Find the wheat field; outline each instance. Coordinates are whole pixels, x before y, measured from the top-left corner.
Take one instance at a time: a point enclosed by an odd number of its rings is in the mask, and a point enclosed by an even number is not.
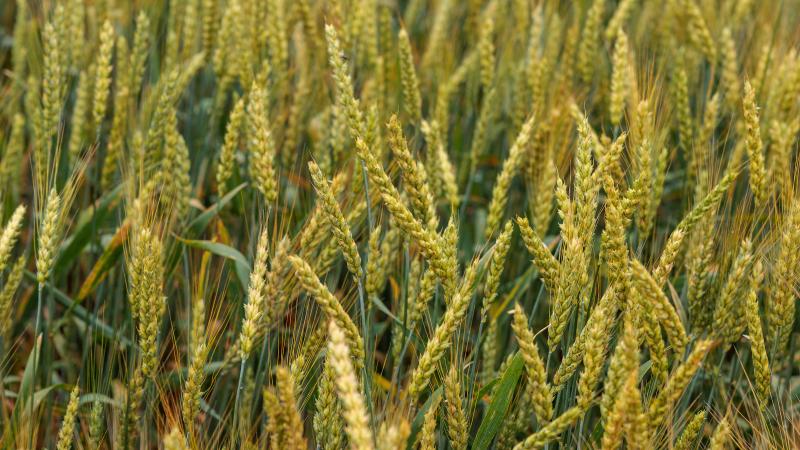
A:
[[[241,449],[402,450],[423,449],[787,449],[800,447],[800,358],[795,321],[800,275],[800,0],[8,0],[0,3],[0,445],[8,449]]]

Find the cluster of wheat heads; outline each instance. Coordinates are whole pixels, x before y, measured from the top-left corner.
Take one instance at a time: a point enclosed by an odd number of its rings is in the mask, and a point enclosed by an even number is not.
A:
[[[800,2],[796,0],[35,0],[0,1],[0,421],[2,448],[365,449],[792,448],[800,443],[795,306],[800,268],[800,179],[795,157],[800,129]]]

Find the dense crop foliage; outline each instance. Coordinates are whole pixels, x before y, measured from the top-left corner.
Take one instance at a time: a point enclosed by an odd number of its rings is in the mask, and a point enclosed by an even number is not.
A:
[[[800,262],[800,195],[796,154],[800,124],[800,1],[791,0],[14,0],[0,3],[0,413],[2,448],[322,449],[326,450],[647,448],[789,448],[799,446],[796,304]]]

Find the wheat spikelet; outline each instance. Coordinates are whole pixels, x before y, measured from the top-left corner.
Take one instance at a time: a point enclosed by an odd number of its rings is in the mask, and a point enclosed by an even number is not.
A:
[[[37,243],[36,263],[37,273],[37,280],[40,285],[45,283],[49,278],[57,249],[61,231],[62,201],[60,196],[55,189],[51,189],[48,194],[41,221]]]
[[[72,120],[68,149],[69,156],[71,161],[75,161],[79,158],[82,151],[85,138],[85,133],[87,126],[86,120],[91,99],[91,73],[95,66],[91,66],[89,69],[81,71],[78,81],[78,85],[76,89],[76,97],[71,119]]]
[[[260,231],[256,250],[253,269],[250,274],[249,284],[248,288],[246,301],[244,307],[244,320],[241,329],[239,339],[241,343],[240,352],[241,359],[247,359],[252,351],[258,326],[261,321],[265,306],[264,288],[267,271],[268,245],[269,237],[266,227]]]
[[[402,418],[396,419],[396,423],[392,423],[384,422],[381,426],[378,435],[378,443],[377,450],[388,450],[401,449],[405,447],[409,436],[411,432],[411,428],[409,422]]]
[[[336,30],[332,25],[326,23],[325,30],[325,35],[327,43],[329,63],[333,70],[333,74],[335,81],[337,101],[341,106],[345,115],[348,128],[350,133],[353,138],[365,138],[367,134],[366,127],[366,123],[359,102],[355,97],[352,82],[349,75],[349,70],[345,60],[342,57],[341,47]]]
[[[622,443],[624,428],[629,427],[636,424],[638,411],[636,411],[641,409],[641,396],[637,384],[637,377],[638,373],[634,370],[626,374],[619,396],[613,404],[613,408],[608,413],[605,427],[602,438],[601,444],[603,449],[617,449]],[[636,435],[632,433],[628,437],[629,445],[633,446],[631,440],[636,439]]]
[[[608,337],[606,330],[607,325],[598,320],[587,324],[587,336],[583,343],[583,361],[584,369],[580,376],[578,383],[578,389],[577,404],[583,409],[588,408],[594,400],[596,386],[599,380],[600,374],[605,360]],[[610,317],[605,317],[606,321],[609,321]]]
[[[287,22],[284,11],[284,2],[281,0],[270,0],[266,2],[266,13],[267,17],[264,32],[269,51],[270,61],[270,66],[276,69],[280,80],[279,84],[283,82],[288,64],[289,60],[289,47],[287,26]],[[253,28],[252,33],[254,36],[257,32],[255,23],[252,23]],[[254,13],[252,19],[256,18]]]
[[[422,275],[419,288],[415,295],[410,301],[410,305],[408,319],[409,326],[412,330],[414,325],[419,321],[427,310],[428,304],[433,296],[437,286],[437,279],[435,274],[432,269],[427,269]]]
[[[628,222],[625,214],[623,200],[610,175],[605,175],[604,180],[604,186],[607,192],[606,211],[606,227],[602,236],[601,251],[608,267],[609,283],[615,286],[620,296],[627,296],[630,287],[628,246],[625,241],[625,229]]]
[[[65,49],[59,39],[61,31],[58,17],[63,15],[63,5],[58,5],[53,19],[45,24],[42,33],[44,60],[44,72],[42,80],[42,97],[41,116],[38,131],[42,133],[39,138],[34,157],[36,167],[35,182],[44,185],[47,180],[50,161],[51,139],[56,133],[59,125],[62,106],[62,98],[65,67],[62,63]]]
[[[738,175],[738,170],[728,170],[728,171],[709,193],[699,202],[681,220],[676,228],[680,230],[685,234],[690,233],[701,219],[710,211],[717,206],[725,193],[734,183]],[[685,236],[673,236],[671,235],[666,245],[667,249],[672,245],[669,241],[676,240],[680,241]],[[660,279],[656,277],[657,282]]]
[[[735,44],[730,27],[726,27],[722,31],[720,38],[721,56],[722,70],[720,76],[724,91],[725,98],[727,105],[731,110],[735,110],[740,102],[741,84],[739,74],[737,56]]]
[[[357,138],[356,145],[359,157],[364,161],[368,174],[370,182],[376,188],[388,210],[391,212],[398,227],[410,236],[413,241],[419,246],[448,292],[452,292],[455,281],[455,275],[437,235],[423,227],[413,216],[403,203],[397,190],[391,182],[388,176],[368,148],[363,140]]]
[[[157,85],[158,90],[148,97],[148,101],[143,107],[150,111],[155,107],[145,139],[143,147],[135,148],[139,153],[138,157],[140,166],[136,169],[148,175],[158,168],[158,163],[164,152],[164,142],[169,128],[170,116],[174,114],[175,108],[173,104],[176,94],[175,90],[179,73],[176,69],[165,75],[165,80]],[[158,180],[154,177],[146,179],[153,190],[157,184]]]
[[[170,206],[174,206],[174,215],[179,218],[184,216],[189,206],[192,186],[189,173],[190,167],[189,153],[185,141],[178,130],[176,113],[173,111],[166,119],[164,137],[164,153],[158,178],[160,178],[162,193],[161,201],[170,200]]]
[[[688,450],[696,448],[695,445],[698,435],[705,424],[706,416],[706,411],[700,411],[692,416],[691,420],[687,424],[675,444],[675,450]]]
[[[142,9],[137,16],[136,21],[136,28],[133,41],[134,43],[130,54],[129,73],[126,82],[128,92],[132,98],[138,97],[146,64],[150,43],[151,34],[150,29],[151,25],[150,20],[146,12]]]
[[[129,264],[131,281],[129,294],[131,303],[132,315],[137,321],[137,332],[139,336],[139,343],[142,350],[142,362],[141,373],[146,378],[150,378],[155,374],[158,362],[157,336],[161,321],[166,305],[166,300],[162,291],[164,282],[163,263],[163,248],[159,237],[152,231],[145,226],[135,231],[136,235],[132,245]]]
[[[103,404],[98,400],[94,401],[90,417],[89,432],[89,448],[94,449],[99,449],[101,440],[105,431],[106,423],[103,414]]]
[[[586,343],[589,338],[589,331],[594,330],[598,327],[605,327],[605,333],[613,327],[615,322],[614,317],[618,307],[617,293],[614,287],[610,286],[602,296],[600,301],[591,312],[587,324],[575,340],[572,345],[568,350],[552,378],[552,383],[554,394],[561,390],[566,382],[575,372],[583,359],[586,348]]]
[[[596,213],[600,184],[593,181],[593,177],[597,172],[593,173],[592,150],[596,145],[592,131],[587,119],[581,115],[580,119],[577,124],[579,138],[574,161],[575,178],[574,185],[574,206],[575,222],[577,229],[572,237],[580,239],[583,247],[583,259],[578,270],[584,273],[587,269],[583,266],[589,262],[590,252],[588,242],[595,233]],[[565,193],[557,190],[555,195],[563,197]],[[561,199],[558,204],[564,204],[567,200]],[[586,284],[587,280],[583,278],[580,283]],[[598,165],[598,171],[604,169]]]
[[[639,358],[638,347],[638,337],[634,322],[634,309],[628,309],[624,316],[622,328],[622,335],[611,358],[604,386],[603,396],[601,400],[601,411],[604,417],[608,420],[609,415],[618,402],[622,401],[623,394],[621,393],[630,373],[638,367]],[[627,413],[624,408],[621,413]]]
[[[71,392],[69,401],[61,427],[58,434],[58,439],[56,448],[59,450],[70,450],[72,447],[73,437],[79,405],[79,398],[80,390],[78,385],[76,385]]]
[[[451,75],[449,79],[438,88],[433,122],[444,128],[442,131],[446,134],[446,129],[449,125],[449,113],[448,109],[450,98],[458,87],[470,73],[475,65],[479,63],[480,51],[472,51],[464,58],[458,68]],[[493,92],[490,89],[487,95]]]
[[[121,105],[114,110],[110,133],[101,175],[101,187],[107,187],[113,184],[118,168],[119,162],[122,158],[125,136],[127,132],[128,110],[122,106],[128,104],[130,95],[127,87],[123,85],[118,88],[113,101],[115,105]],[[118,48],[127,50],[127,46],[118,43]],[[124,39],[120,37],[120,40],[124,41]],[[122,53],[121,49],[118,54]]]
[[[486,13],[486,17],[481,25],[480,36],[477,44],[480,64],[480,75],[481,83],[484,89],[488,89],[492,86],[495,73],[496,58],[495,57],[495,48],[493,40],[495,25],[493,14],[495,8],[493,3]]]
[[[379,295],[383,289],[390,274],[398,251],[401,245],[401,238],[399,230],[390,224],[390,228],[386,231],[383,242],[379,242],[380,234],[380,227],[376,227],[370,235],[368,267],[367,269],[365,286],[366,290],[369,295]]]
[[[514,450],[531,450],[543,448],[547,444],[555,439],[568,428],[574,424],[584,413],[584,409],[578,406],[574,406],[563,413],[537,432],[529,436],[522,442],[514,446]]]
[[[470,146],[470,163],[474,168],[478,164],[480,157],[484,154],[487,143],[488,136],[488,130],[498,113],[498,109],[496,104],[497,90],[496,86],[491,86],[483,97],[481,103],[481,107],[477,122],[475,125]],[[443,124],[444,118],[441,118],[439,124]]]
[[[403,104],[407,114],[412,123],[418,123],[421,118],[421,101],[419,89],[419,85],[416,74],[411,46],[408,35],[405,29],[401,28],[398,34],[398,43],[401,78],[403,90]]]
[[[533,227],[540,238],[544,237],[551,221],[554,195],[554,191],[557,179],[557,168],[551,156],[547,160],[534,194],[533,209],[532,213],[533,217]]]
[[[696,343],[695,347],[688,356],[685,362],[681,364],[671,376],[664,387],[652,401],[647,411],[647,418],[650,429],[654,431],[667,417],[667,415],[674,404],[679,399],[699,368],[706,355],[712,348],[714,344],[713,341],[703,340]]]
[[[16,191],[19,183],[21,163],[25,144],[25,116],[19,113],[15,113],[11,122],[11,132],[6,145],[2,160],[0,162],[0,184],[7,192],[12,193]]]
[[[318,198],[321,203],[323,214],[344,256],[348,269],[355,278],[359,281],[363,276],[363,271],[361,265],[361,260],[357,246],[352,236],[349,226],[342,213],[338,203],[328,182],[318,165],[312,161],[308,166]]]
[[[189,448],[184,437],[180,431],[176,426],[168,434],[163,437],[162,442],[165,450],[188,450]]]
[[[268,203],[274,203],[278,196],[278,189],[273,161],[276,150],[270,129],[266,102],[267,92],[255,85],[250,93],[249,101],[246,108],[247,112],[248,137],[249,149],[251,153],[250,170],[251,177],[255,182],[257,188]]]
[[[309,448],[303,435],[303,422],[300,413],[297,408],[297,401],[294,387],[296,384],[292,377],[291,372],[285,366],[279,366],[276,370],[277,389],[284,413],[286,424],[286,439],[284,448],[299,450]]]
[[[559,262],[555,258],[550,252],[546,245],[540,239],[530,226],[527,218],[518,216],[516,220],[524,243],[527,249],[533,256],[533,261],[539,270],[539,275],[548,289],[552,291],[556,288],[560,272]]]
[[[338,399],[336,395],[335,374],[329,358],[326,358],[323,369],[320,381],[318,385],[316,404],[316,413],[313,420],[313,428],[318,440],[318,444],[324,450],[339,450],[344,442],[341,433],[343,427],[341,407]]]
[[[322,205],[317,204],[307,218],[304,226],[298,237],[299,243],[304,253],[310,253],[317,249],[328,235],[326,227],[327,223],[323,214]],[[345,184],[349,177],[345,172],[341,172],[335,175],[331,183],[331,189],[335,195],[339,195],[344,190]]]
[[[729,424],[727,418],[723,418],[718,424],[711,438],[709,445],[709,450],[723,450],[727,447],[727,443],[730,439],[731,429]]]
[[[117,434],[117,441],[114,448],[126,448],[135,444],[135,438],[139,431],[138,425],[140,418],[139,410],[144,394],[145,381],[143,377],[141,368],[136,368],[130,376],[126,401],[125,408],[123,412],[122,422],[123,430]]]
[[[232,177],[235,164],[235,153],[237,149],[241,135],[242,126],[245,119],[245,97],[237,99],[231,112],[229,120],[227,125],[223,144],[220,150],[219,160],[216,173],[216,179],[218,191],[221,197],[226,193],[228,180]]]
[[[20,233],[26,209],[25,205],[21,204],[16,207],[16,208],[0,234],[0,272],[2,272],[7,266],[11,253]]]
[[[409,196],[414,210],[421,222],[427,226],[429,230],[435,231],[437,226],[437,219],[432,194],[424,167],[419,163],[415,161],[409,149],[399,121],[396,115],[392,115],[387,125],[389,145],[397,161],[404,173],[405,189]]]
[[[203,372],[205,367],[209,349],[206,342],[199,342],[193,350],[183,394],[182,405],[182,416],[184,423],[188,430],[194,429],[194,422],[200,410],[200,406],[202,395],[202,387],[205,377]]]
[[[771,374],[764,339],[760,315],[759,314],[758,291],[763,280],[763,267],[760,261],[754,264],[753,271],[750,276],[749,284],[750,284],[745,302],[745,315],[747,323],[747,329],[750,336],[751,346],[751,352],[753,363],[757,398],[761,406],[765,408],[769,400],[771,387]]]
[[[600,29],[605,9],[605,0],[593,0],[589,9],[586,14],[586,18],[581,35],[580,46],[578,52],[578,66],[581,78],[584,83],[590,83],[594,75],[594,60],[596,56],[599,38]]]
[[[791,174],[788,164],[791,159],[791,146],[795,135],[800,127],[800,122],[795,121],[790,124],[775,120],[771,123],[769,132],[772,142],[770,152],[771,156],[768,174],[769,179],[775,180],[778,184],[778,188],[784,195],[791,191]]]
[[[703,119],[698,135],[698,142],[701,148],[708,145],[712,148],[714,144],[713,139],[713,135],[719,121],[720,105],[721,102],[719,94],[714,94],[707,104],[704,112]]]
[[[490,306],[495,302],[497,295],[506,258],[510,248],[513,231],[513,222],[507,221],[501,233],[498,237],[494,247],[492,253],[484,287],[484,296],[482,310],[482,317],[486,315]]]
[[[435,159],[437,163],[436,168],[441,180],[446,197],[452,209],[458,206],[459,202],[458,189],[455,177],[455,170],[449,157],[446,152],[443,144],[436,147],[435,152],[436,155]]]
[[[688,78],[686,64],[686,57],[683,50],[677,55],[670,82],[670,94],[675,104],[677,120],[679,140],[680,147],[686,155],[690,155],[693,151],[693,130],[689,94]]]
[[[750,186],[754,194],[757,207],[765,207],[769,195],[766,184],[766,171],[760,131],[758,109],[755,99],[755,92],[749,81],[745,81],[744,89],[743,104],[743,114],[747,132],[746,139],[746,147],[749,160],[749,164]]]
[[[527,378],[526,390],[531,399],[534,411],[540,424],[546,425],[552,418],[553,412],[551,388],[547,382],[547,375],[544,364],[539,355],[534,335],[527,326],[528,319],[520,306],[516,304],[514,308],[514,314],[512,320],[512,328],[525,363]]]
[[[633,8],[636,4],[636,0],[621,0],[618,4],[611,18],[608,23],[605,33],[605,38],[607,41],[611,41],[619,35],[619,31],[622,29],[624,24],[628,19]]]
[[[436,450],[436,428],[437,422],[436,418],[441,397],[437,397],[430,405],[424,416],[422,428],[420,432],[419,445],[420,450]]]
[[[613,125],[619,125],[625,106],[626,99],[625,97],[629,92],[632,85],[629,57],[630,52],[627,35],[623,32],[619,30],[615,43],[613,55],[612,74],[609,105],[609,114]]]
[[[454,15],[457,10],[453,7],[458,5],[452,0],[445,0],[437,5],[435,15],[426,47],[422,58],[421,67],[436,67],[434,58],[438,57],[441,50],[445,45],[448,37],[447,33]]]
[[[534,118],[532,115],[525,123],[516,138],[509,152],[509,156],[505,161],[493,189],[491,201],[488,210],[487,222],[485,234],[486,238],[490,239],[494,234],[502,221],[503,213],[507,203],[507,194],[513,178],[521,166],[523,157],[531,135],[534,123]]]
[[[19,257],[9,273],[0,292],[0,337],[4,342],[8,342],[8,339],[11,328],[13,316],[13,297],[21,283],[27,261],[27,257],[24,255]]]
[[[644,303],[642,308],[643,312],[643,323],[642,323],[645,341],[649,350],[649,356],[652,363],[651,368],[651,373],[658,383],[662,385],[667,381],[668,375],[668,363],[665,344],[662,338],[661,327],[650,307],[649,302],[644,302],[638,289],[634,289],[635,295],[637,295],[640,303]]]
[[[474,289],[474,284],[477,273],[477,261],[476,259],[466,271],[460,287],[451,300],[440,323],[436,328],[431,338],[426,345],[424,353],[420,357],[417,367],[411,375],[408,390],[409,396],[413,399],[417,398],[426,386],[432,382],[431,378],[437,367],[438,363],[452,343],[455,332],[465,317]]]
[[[637,217],[637,226],[642,236],[646,236],[650,234],[661,198],[659,187],[663,187],[664,176],[666,175],[666,151],[662,151],[657,162],[657,166],[658,173],[653,177],[652,157],[651,153],[652,145],[648,137],[645,137],[638,149],[637,154],[637,161],[640,167],[640,172],[634,186],[634,193],[639,196],[638,200],[634,199],[633,203],[640,205],[640,210]],[[643,189],[638,189],[640,184]]]
[[[688,341],[685,329],[674,307],[645,267],[639,262],[634,260],[632,264],[632,273],[635,279],[640,285],[639,292],[645,296],[647,300],[651,302],[653,310],[657,317],[660,324],[664,327],[673,349],[676,354],[682,354]]]
[[[498,325],[498,320],[491,318],[488,319],[488,326],[485,339],[481,351],[482,365],[479,379],[483,383],[487,383],[494,378],[497,356],[499,352],[498,337],[499,330]]]
[[[682,12],[686,17],[688,30],[688,36],[691,43],[700,50],[703,54],[712,64],[716,61],[717,55],[716,46],[705,20],[700,9],[694,0],[680,0]]]
[[[115,41],[114,30],[112,25],[109,21],[105,21],[100,32],[100,45],[95,63],[94,93],[93,98],[92,119],[99,133],[106,112],[111,80],[112,65],[111,61],[113,54]]]
[[[747,273],[752,267],[752,242],[746,238],[730,270],[717,302],[712,325],[715,336],[729,344],[739,339],[746,325],[744,300],[741,295],[742,287],[747,285]]]
[[[713,243],[710,234],[710,227],[700,227],[696,238],[699,243],[694,247],[695,251],[687,256],[689,273],[687,295],[689,316],[691,327],[695,332],[705,329],[710,325],[713,305],[705,299],[711,287],[711,279],[710,266],[714,258]]]
[[[794,199],[781,227],[780,250],[773,271],[773,278],[776,288],[772,291],[767,303],[767,320],[770,336],[770,344],[779,355],[783,354],[789,340],[790,333],[794,323],[795,300],[792,293],[793,289],[797,265],[800,260],[800,229],[800,200]]]
[[[342,406],[343,414],[351,447],[360,450],[370,450],[374,448],[372,435],[370,430],[366,409],[350,358],[350,350],[346,341],[344,332],[338,327],[335,321],[331,320],[328,326],[329,341],[327,347],[331,365],[336,375],[336,383],[337,393]]]
[[[462,404],[462,386],[459,380],[459,374],[455,364],[453,364],[447,374],[444,384],[444,397],[446,401],[446,418],[451,447],[454,449],[466,449],[469,436],[468,424]]]
[[[294,254],[287,257],[293,269],[298,280],[302,286],[317,302],[324,311],[330,320],[336,322],[338,328],[342,330],[347,337],[348,344],[350,348],[349,352],[355,357],[357,367],[361,367],[364,357],[363,342],[356,326],[339,301],[321,282],[307,262]]]

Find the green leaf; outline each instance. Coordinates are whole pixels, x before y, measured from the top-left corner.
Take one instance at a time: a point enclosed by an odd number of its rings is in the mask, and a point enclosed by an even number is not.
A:
[[[188,224],[188,228],[192,230],[195,234],[199,234],[204,229],[214,216],[215,216],[243,189],[247,186],[246,182],[237,186],[220,199],[218,202],[196,217]]]
[[[208,414],[218,421],[223,421],[223,419],[219,413],[210,405],[207,403],[205,399],[201,398],[200,401],[200,407],[202,411]]]
[[[500,378],[495,378],[490,381],[485,385],[481,387],[481,388],[477,393],[475,398],[478,400],[489,394],[494,387],[500,382]]]
[[[108,404],[115,408],[122,409],[123,405],[122,402],[115,400],[111,398],[106,395],[99,393],[86,393],[88,394],[81,395],[79,401],[79,405],[92,404],[96,401],[102,403]]]
[[[40,371],[39,362],[42,335],[40,334],[35,341],[34,347],[29,354],[21,380],[19,389],[17,394],[18,398],[14,405],[12,416],[10,423],[11,429],[11,433],[4,433],[5,436],[3,448],[13,448],[14,437],[20,428],[20,421],[25,415],[30,413],[29,399],[30,399],[32,390],[35,386],[35,377],[34,368]]]
[[[71,389],[75,386],[62,383],[58,384],[55,384],[41,389],[35,392],[33,397],[34,403],[34,410],[36,410],[39,405],[50,392],[56,389],[64,390],[66,392],[71,392]]]
[[[523,360],[520,353],[516,353],[511,362],[502,376],[497,386],[495,393],[477,432],[472,448],[474,450],[486,450],[491,444],[502,425],[510,404],[513,398],[514,391],[522,373],[523,367]]]
[[[69,267],[93,238],[98,235],[98,229],[103,224],[110,210],[114,206],[121,191],[122,186],[120,185],[97,201],[97,203],[86,208],[80,213],[76,221],[73,233],[65,239],[64,246],[54,267],[61,268]]]
[[[235,271],[242,287],[245,291],[249,283],[250,269],[249,263],[242,253],[235,249],[222,243],[203,240],[193,240],[176,238],[188,246],[205,250],[217,255],[233,261],[235,266]]]
[[[396,325],[400,326],[403,331],[410,331],[404,326],[402,318],[395,316],[387,306],[377,297],[373,296],[370,300],[378,309],[389,317]]]
[[[423,405],[420,409],[412,422],[411,431],[407,441],[407,450],[412,450],[417,439],[416,437],[421,429],[423,424],[425,415],[435,400],[442,395],[442,387],[438,387],[432,394]]]
[[[159,386],[170,387],[178,387],[185,380],[188,375],[188,367],[181,367],[174,370],[160,374],[158,382]],[[206,375],[212,375],[225,368],[225,361],[214,361],[206,364],[203,369],[203,373]]]
[[[119,228],[111,241],[84,280],[79,290],[76,300],[80,303],[97,288],[115,264],[122,254],[123,245],[128,233],[129,225],[126,224]]]
[[[68,308],[69,312],[74,316],[86,324],[91,326],[101,334],[112,340],[117,340],[124,347],[130,347],[139,348],[132,341],[104,322],[96,317],[93,313],[89,312],[76,301],[58,289],[54,287],[49,282],[44,285],[54,297],[57,302]],[[36,282],[36,275],[31,272],[26,270],[23,275],[31,281]]]

